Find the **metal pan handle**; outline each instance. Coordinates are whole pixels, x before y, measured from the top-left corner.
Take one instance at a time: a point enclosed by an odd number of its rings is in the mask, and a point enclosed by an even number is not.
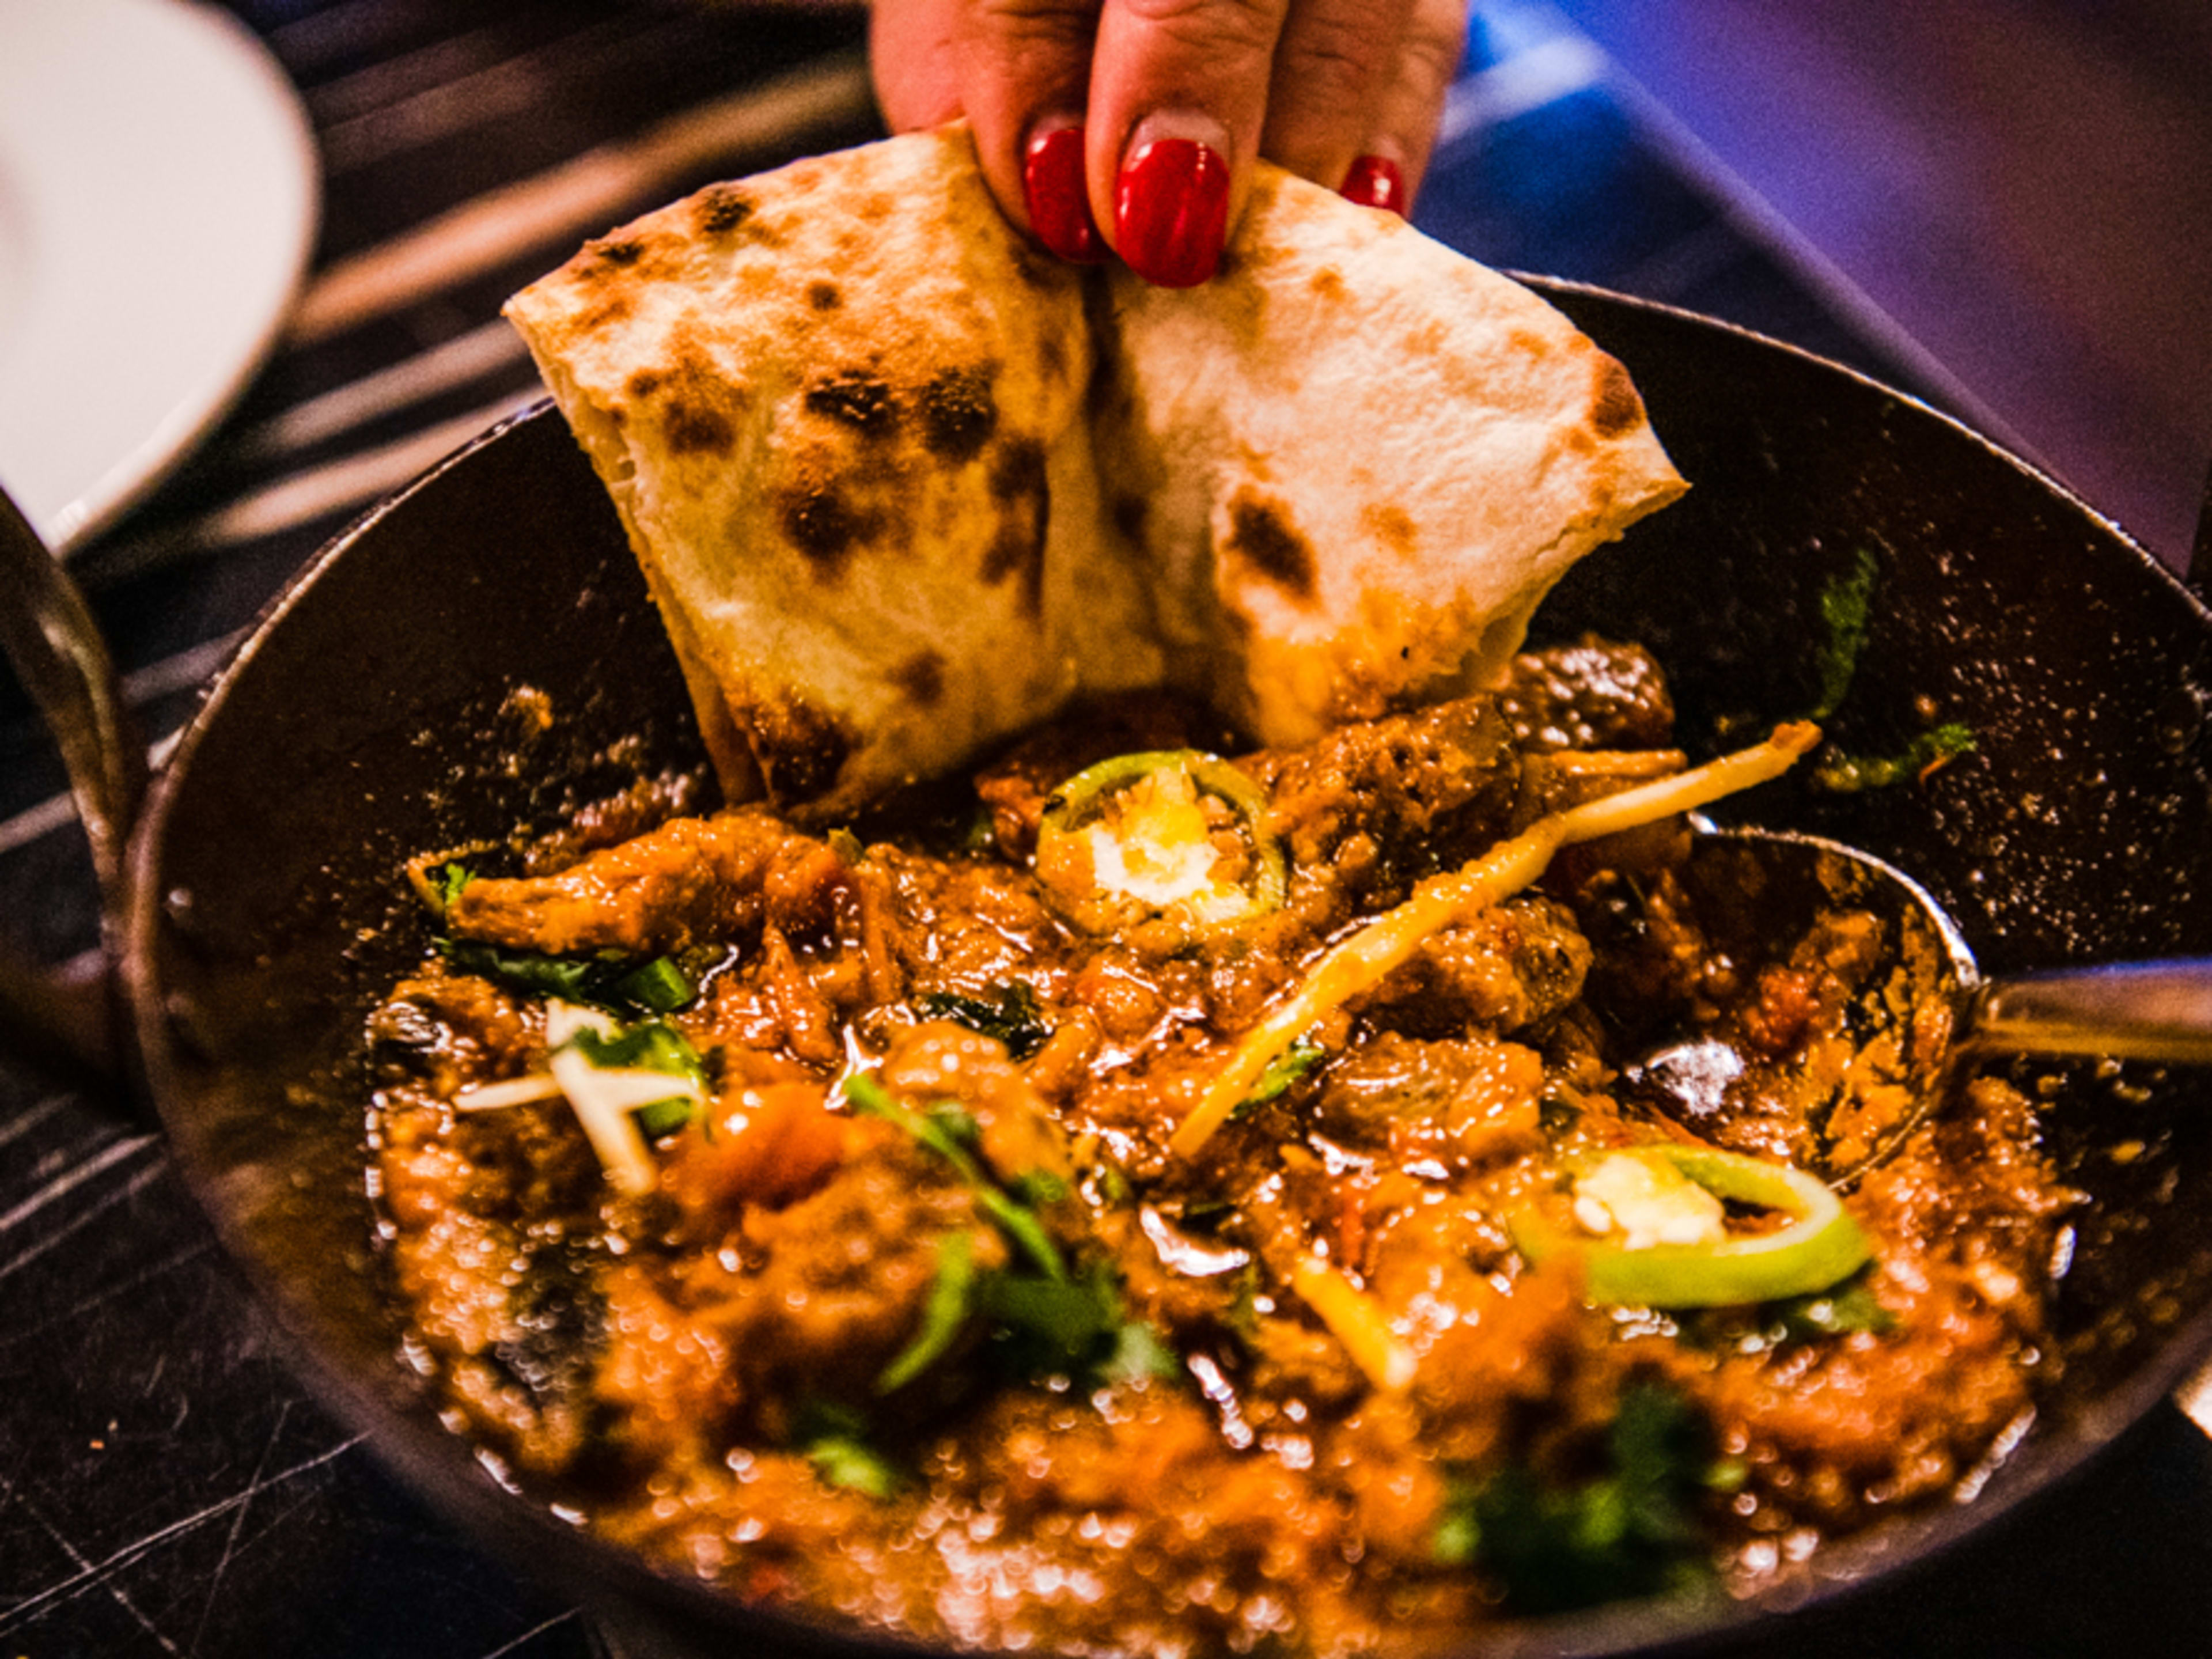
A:
[[[33,965],[11,951],[0,951],[0,1038],[27,1059],[112,1084],[123,1080],[128,1069],[120,1059],[119,955],[126,848],[147,786],[146,750],[122,696],[113,664],[88,605],[15,502],[0,490],[0,580],[9,592],[0,602],[0,643],[60,749],[100,890],[104,962],[100,973],[78,980]]]

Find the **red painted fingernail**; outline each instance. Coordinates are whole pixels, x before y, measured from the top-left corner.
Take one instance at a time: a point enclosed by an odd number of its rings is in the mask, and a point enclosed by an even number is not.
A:
[[[1208,280],[1218,268],[1226,234],[1230,178],[1226,162],[1212,147],[1186,138],[1161,138],[1142,144],[1128,156],[1116,184],[1116,249],[1125,262],[1140,276],[1159,287],[1193,287]]]
[[[1031,135],[1024,155],[1024,191],[1031,228],[1046,247],[1061,258],[1078,263],[1099,263],[1109,252],[1091,214],[1085,179],[1085,133],[1081,125],[1065,125]]]
[[[1383,156],[1367,155],[1358,156],[1350,167],[1339,192],[1343,198],[1358,204],[1386,210],[1401,215],[1405,214],[1405,189],[1402,168],[1397,162]]]

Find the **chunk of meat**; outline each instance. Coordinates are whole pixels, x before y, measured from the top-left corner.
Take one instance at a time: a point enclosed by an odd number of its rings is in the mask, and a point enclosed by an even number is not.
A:
[[[1260,757],[1254,769],[1273,795],[1265,828],[1282,838],[1299,878],[1328,873],[1350,895],[1369,899],[1454,863],[1499,837],[1519,788],[1520,758],[1497,702],[1490,697],[1469,697],[1411,714],[1340,729],[1304,751]]]
[[[819,840],[791,830],[760,809],[742,809],[709,817],[676,819],[617,847],[599,851],[556,875],[522,878],[481,878],[467,884],[448,909],[447,924],[462,938],[557,954],[608,950],[638,955],[663,953],[753,935],[769,912],[771,894],[811,914],[819,909],[819,885],[842,867]]]
[[[1517,743],[1530,750],[1660,748],[1671,741],[1674,716],[1671,697],[1656,659],[1642,646],[1616,644],[1588,635],[1573,644],[1522,653],[1516,658],[1499,700]]]
[[[1393,974],[1368,998],[1362,1011],[1379,1024],[1419,1037],[1449,1037],[1478,1030],[1507,1033],[1542,1025],[1580,995],[1593,953],[1568,912],[1553,902],[1538,897],[1521,899],[1478,913],[1428,938],[1406,965]]]

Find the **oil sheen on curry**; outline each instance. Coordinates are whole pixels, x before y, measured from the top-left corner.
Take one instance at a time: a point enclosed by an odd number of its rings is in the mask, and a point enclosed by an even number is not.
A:
[[[2067,1207],[2020,1093],[1987,1079],[1841,1194],[1812,1175],[1816,1143],[1899,1112],[1913,1042],[1941,1040],[1940,1020],[1890,1021],[1869,1041],[1850,1012],[1887,963],[1875,917],[1831,910],[1801,937],[1758,938],[1758,892],[1689,880],[1683,810],[1778,772],[1813,740],[1806,727],[1700,769],[1686,766],[1660,675],[1640,650],[1593,641],[1517,658],[1504,689],[1254,751],[1164,696],[1097,702],[1020,739],[977,770],[824,830],[750,805],[690,817],[684,787],[647,785],[534,845],[424,854],[425,956],[373,1017],[373,1170],[416,1362],[459,1428],[563,1513],[728,1593],[959,1646],[1162,1654],[1417,1650],[1516,1617],[1694,1586],[1754,1589],[1845,1534],[1968,1486],[2030,1410],[2046,1352],[2047,1267]],[[1668,1114],[1638,1091],[1639,1059],[1683,1032],[1733,1051],[1741,1073],[1698,1115]]]

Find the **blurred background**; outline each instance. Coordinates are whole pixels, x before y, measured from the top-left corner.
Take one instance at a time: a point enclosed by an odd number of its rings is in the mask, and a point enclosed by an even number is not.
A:
[[[1807,250],[1897,324],[1976,404],[1985,425],[2033,456],[2176,566],[2184,563],[2212,458],[2212,6],[2198,0],[1853,0],[1848,4],[1737,0],[1559,0],[1559,8],[1649,99],[1648,112],[1712,166],[1732,174],[1739,200],[1771,210]]]

